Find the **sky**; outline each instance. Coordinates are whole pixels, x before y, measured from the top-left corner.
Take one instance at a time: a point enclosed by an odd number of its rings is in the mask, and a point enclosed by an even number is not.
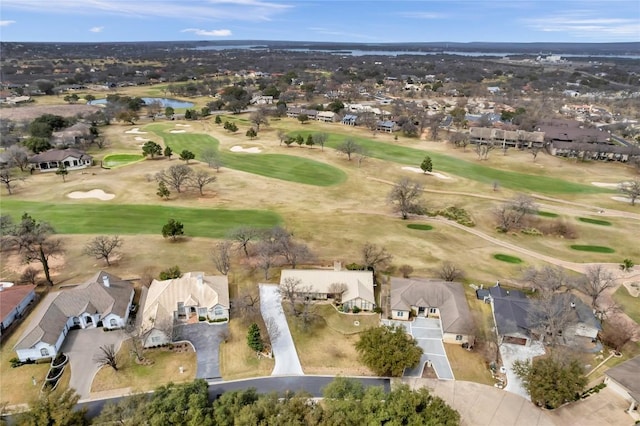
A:
[[[443,0],[291,0],[287,1],[273,0],[0,0],[0,41],[93,42],[207,40],[277,40],[376,43],[413,42],[610,42],[640,41],[640,0]]]

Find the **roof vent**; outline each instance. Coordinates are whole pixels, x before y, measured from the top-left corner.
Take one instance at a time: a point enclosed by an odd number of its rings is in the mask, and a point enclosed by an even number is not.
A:
[[[104,275],[102,276],[103,284],[106,287],[110,287],[110,281],[108,275]]]
[[[577,305],[573,302],[570,303],[571,308],[575,308],[576,306]]]

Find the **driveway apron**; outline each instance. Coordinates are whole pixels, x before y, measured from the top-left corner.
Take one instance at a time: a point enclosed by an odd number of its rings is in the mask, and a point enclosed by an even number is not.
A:
[[[284,375],[304,375],[282,307],[281,300],[277,285],[260,284],[260,307],[262,316],[265,322],[272,321],[277,325],[277,333],[270,333],[270,339],[275,360],[275,365],[271,376]]]
[[[187,324],[177,327],[177,341],[182,340],[186,340],[192,343],[196,352],[197,364],[196,378],[209,379],[217,379],[221,378],[219,363],[219,347],[222,340],[222,333],[229,329],[227,324],[212,324],[201,322],[203,323]]]

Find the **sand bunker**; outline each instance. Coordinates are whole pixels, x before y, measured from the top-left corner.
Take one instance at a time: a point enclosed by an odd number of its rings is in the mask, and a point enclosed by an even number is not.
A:
[[[148,139],[142,137],[136,136],[134,139],[137,141],[147,141]]]
[[[112,200],[116,195],[107,193],[100,189],[94,189],[89,191],[75,191],[68,194],[67,193],[67,197],[74,199],[78,199],[95,198],[103,201]]]
[[[260,153],[261,149],[257,147],[245,148],[244,147],[235,145],[237,146],[232,146],[229,151],[236,152],[255,153]]]
[[[169,132],[173,134],[182,133],[186,133],[186,131],[184,130],[172,130]]]
[[[613,200],[627,203],[631,203],[631,199],[626,197],[616,196],[610,198],[613,199]]]
[[[147,132],[140,131],[137,127],[130,130],[124,132],[124,133],[129,134],[147,134]]]
[[[176,124],[176,127],[191,127],[191,125],[187,124]]]
[[[411,172],[430,175],[440,179],[447,180],[453,179],[452,178],[443,174],[435,172],[426,172],[426,173],[421,169],[417,167],[410,167],[406,166],[401,168],[404,170],[411,171]]]
[[[640,297],[640,281],[626,281],[628,282],[623,282],[623,284],[629,293],[632,297]]]

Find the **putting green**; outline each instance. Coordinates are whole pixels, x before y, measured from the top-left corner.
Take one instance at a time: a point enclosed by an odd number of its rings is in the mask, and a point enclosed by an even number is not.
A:
[[[570,246],[573,250],[582,251],[600,253],[605,253],[609,254],[611,253],[615,253],[615,250],[609,247],[604,246],[588,245],[572,245]]]
[[[433,226],[426,224],[409,224],[408,223],[407,228],[411,229],[420,230],[426,230],[426,231],[434,229],[433,228]]]
[[[134,154],[112,154],[104,157],[102,161],[102,166],[108,168],[114,168],[134,163],[140,161],[144,159],[144,155]]]
[[[612,224],[611,222],[603,220],[582,217],[578,217],[578,220],[582,222],[592,224],[604,226],[611,226]]]
[[[524,262],[519,258],[514,256],[503,254],[494,254],[493,257],[498,260],[509,263],[518,264]]]

